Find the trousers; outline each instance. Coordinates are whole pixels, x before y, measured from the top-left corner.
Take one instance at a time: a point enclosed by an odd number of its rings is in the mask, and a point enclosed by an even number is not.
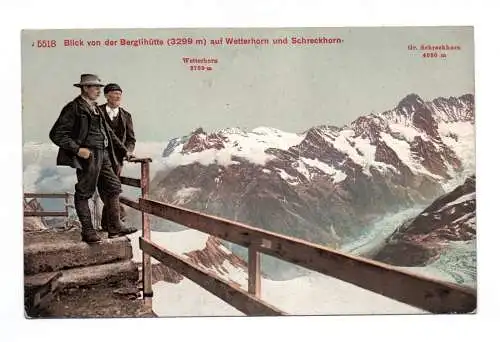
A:
[[[97,188],[101,197],[105,199],[105,203],[108,207],[108,211],[113,210],[119,210],[119,205],[117,206],[114,202],[118,202],[118,195],[122,192],[120,180],[114,171],[107,150],[91,149],[91,154],[89,158],[80,160],[83,169],[77,169],[76,175],[78,181],[75,186],[75,194],[74,199],[76,212],[82,226],[82,230],[94,229],[90,209],[87,201],[93,196]],[[112,212],[110,216],[111,221],[115,221],[117,216],[119,222],[119,211],[116,213]],[[118,222],[109,222],[112,226],[116,227],[120,226]]]
[[[103,230],[107,231],[108,229],[108,211],[109,209],[105,199],[103,199],[103,201],[104,205],[102,211],[101,226]],[[120,217],[121,221],[124,221],[126,217],[126,212],[124,207],[121,203],[120,206]],[[116,173],[119,179],[122,170],[123,169],[123,165],[119,164],[117,167]]]

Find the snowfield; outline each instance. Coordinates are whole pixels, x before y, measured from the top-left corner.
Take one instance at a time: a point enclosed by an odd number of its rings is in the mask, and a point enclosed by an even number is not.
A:
[[[417,308],[395,301],[345,282],[318,274],[286,281],[271,281],[266,279],[262,279],[262,299],[289,314],[296,315],[339,315],[362,314],[421,314],[426,312]],[[178,284],[159,282],[153,285],[153,290],[155,294],[153,298],[153,309],[158,316],[243,316],[243,314],[217,297],[191,281],[185,278]]]
[[[440,122],[438,128],[438,129],[444,143],[450,147],[457,155],[464,165],[464,170],[466,174],[471,174],[475,172],[475,125],[469,122],[456,122],[450,123]]]
[[[176,254],[182,255],[191,251],[204,249],[206,245],[209,235],[192,229],[188,229],[183,231],[172,233],[174,232],[163,232],[151,231],[151,241]],[[142,252],[139,247],[139,237],[142,236],[142,230],[128,236],[131,242],[133,253],[133,261],[140,262],[142,261]],[[160,262],[152,258],[152,263],[158,263]]]

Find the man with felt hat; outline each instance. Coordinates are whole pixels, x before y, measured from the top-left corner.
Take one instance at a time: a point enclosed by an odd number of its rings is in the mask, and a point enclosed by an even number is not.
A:
[[[98,76],[93,74],[82,74],[79,83],[75,83],[74,86],[80,88],[80,95],[65,105],[49,133],[50,140],[59,147],[57,158],[57,165],[69,166],[76,169],[77,180],[74,197],[75,209],[82,227],[82,240],[88,243],[100,243],[101,239],[93,226],[90,209],[88,203],[97,188],[108,209],[108,219],[109,225],[108,238],[123,236],[135,232],[135,229],[124,227],[120,221],[118,197],[122,190],[120,180],[115,172],[118,162],[116,155],[118,153],[127,155],[127,149],[111,130],[96,101],[99,97],[103,86]]]
[[[118,163],[116,171],[119,178],[123,167],[123,160],[133,156],[136,140],[133,126],[132,115],[121,106],[122,92],[123,92],[120,86],[115,83],[109,83],[104,88],[104,95],[108,102],[99,106],[99,107],[104,114],[106,120],[113,132],[124,146],[126,147],[126,153],[120,150],[115,151]],[[101,224],[103,230],[108,230],[107,213],[108,208],[104,205]],[[120,204],[120,215],[123,221],[125,217],[125,212],[124,207]]]

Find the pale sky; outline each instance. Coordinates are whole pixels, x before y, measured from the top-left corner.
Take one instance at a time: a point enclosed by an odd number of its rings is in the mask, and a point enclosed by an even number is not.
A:
[[[22,32],[22,53],[23,141],[49,142],[48,133],[63,106],[79,94],[78,88],[73,87],[82,73],[97,73],[105,83],[116,82],[123,88],[123,106],[132,113],[137,139],[141,141],[164,141],[187,134],[199,126],[208,131],[228,127],[254,128],[265,125],[290,132],[302,132],[315,125],[328,124],[342,126],[360,116],[393,108],[408,93],[418,93],[424,100],[474,93],[474,48],[472,27],[393,27],[389,28],[228,29],[175,29],[31,30]],[[64,38],[90,40],[156,38],[166,39],[170,37],[207,38],[207,46],[77,47],[63,47]],[[343,44],[323,45],[265,45],[213,46],[209,44],[210,38],[230,37],[265,38],[294,37],[338,37],[343,39]],[[447,58],[422,58],[422,51],[408,51],[408,44],[437,44],[460,45],[461,51],[447,51]],[[190,71],[182,61],[182,57],[217,58],[220,63],[212,64],[213,71]],[[37,40],[56,40],[57,48],[37,48]],[[100,102],[106,101],[102,94]]]

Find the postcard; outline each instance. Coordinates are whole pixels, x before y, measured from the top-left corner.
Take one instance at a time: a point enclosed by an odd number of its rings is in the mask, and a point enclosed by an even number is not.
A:
[[[27,317],[137,317],[327,315],[474,313],[476,309],[476,234],[474,28],[469,26],[399,27],[172,28],[144,29],[71,29],[22,30],[22,82],[25,308]]]

